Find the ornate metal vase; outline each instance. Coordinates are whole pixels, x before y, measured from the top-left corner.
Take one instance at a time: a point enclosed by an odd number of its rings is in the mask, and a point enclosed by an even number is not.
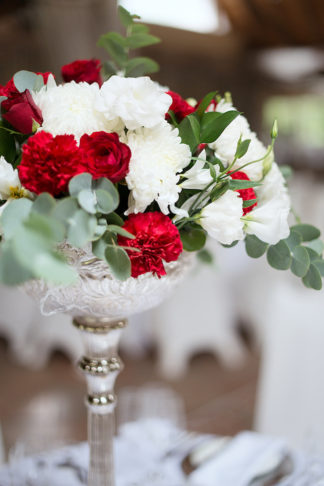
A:
[[[177,261],[165,265],[167,275],[161,278],[146,274],[121,282],[115,279],[104,262],[93,257],[90,249],[80,250],[67,245],[62,249],[70,263],[78,272],[78,282],[71,287],[51,286],[45,282],[36,280],[28,282],[24,287],[26,292],[37,300],[43,313],[49,315],[60,312],[72,315],[74,325],[81,334],[84,345],[84,353],[78,364],[87,380],[88,436],[90,455],[88,481],[88,486],[115,486],[113,451],[114,421],[114,411],[116,404],[114,389],[115,381],[123,366],[118,356],[118,346],[122,331],[127,326],[127,317],[158,305],[184,277],[191,266],[192,256],[184,252]]]

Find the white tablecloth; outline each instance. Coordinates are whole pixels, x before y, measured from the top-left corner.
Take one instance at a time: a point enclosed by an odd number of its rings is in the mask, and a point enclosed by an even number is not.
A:
[[[278,457],[289,453],[293,462],[294,473],[279,482],[280,486],[324,486],[324,461],[312,457],[311,459],[300,453],[289,450],[284,441],[263,436],[250,432],[243,432],[231,440],[222,452],[206,462],[187,477],[183,473],[180,465],[183,458],[193,445],[203,441],[207,437],[192,435],[179,430],[167,421],[158,419],[148,419],[124,425],[115,441],[116,473],[116,486],[249,486],[252,479],[268,465],[273,463]],[[54,451],[23,459],[0,469],[0,486],[78,486],[86,484],[88,453],[88,447],[86,442]],[[262,483],[252,483],[256,486]]]

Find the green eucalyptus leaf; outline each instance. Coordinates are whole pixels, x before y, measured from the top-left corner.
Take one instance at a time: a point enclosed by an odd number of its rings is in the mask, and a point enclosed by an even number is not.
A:
[[[105,259],[109,266],[111,271],[115,278],[119,280],[124,281],[128,279],[131,275],[131,263],[128,255],[126,251],[122,248],[118,246],[112,245],[108,245],[105,251]]]
[[[33,90],[37,82],[38,75],[33,72],[22,70],[14,74],[13,81],[18,91],[22,93],[23,92],[27,89],[29,90]]]
[[[69,183],[69,192],[71,196],[73,196],[77,197],[80,192],[85,189],[91,189],[92,181],[92,176],[88,173],[84,173],[77,175],[72,178]]]
[[[70,220],[70,224],[68,230],[67,239],[69,243],[73,246],[79,247],[83,247],[87,242],[91,241],[94,236],[97,224],[97,221],[95,217],[90,215],[80,208],[73,216]]]
[[[293,257],[291,265],[291,270],[293,274],[299,277],[304,278],[307,273],[309,269],[310,265],[310,258],[308,253],[306,249],[302,246],[296,246],[293,251]]]
[[[137,77],[142,76],[146,74],[153,73],[159,71],[159,67],[158,63],[151,59],[147,57],[137,57],[128,61],[125,66],[125,77]]]
[[[202,117],[205,111],[214,98],[217,93],[217,91],[213,91],[213,92],[208,93],[201,101],[196,111],[197,115],[200,117]]]
[[[33,203],[32,206],[31,211],[45,215],[49,215],[54,209],[56,205],[56,202],[54,198],[50,194],[45,192],[40,194]]]
[[[53,252],[44,253],[39,254],[35,260],[33,268],[36,276],[43,279],[50,281],[57,285],[69,285],[75,283],[77,280],[78,276],[75,270],[70,266],[58,255]]]
[[[179,135],[183,143],[189,145],[192,153],[196,150],[197,147],[200,142],[200,127],[199,122],[194,115],[187,115],[181,122],[178,127],[179,131]]]
[[[319,256],[317,252],[311,248],[310,248],[306,246],[305,247],[306,251],[307,251],[310,258],[311,262],[315,261],[319,259]]]
[[[109,224],[107,227],[108,230],[114,233],[116,233],[129,239],[135,239],[136,237],[132,234],[124,229],[117,225]]]
[[[131,49],[135,49],[148,46],[151,45],[161,42],[161,40],[157,37],[150,34],[144,33],[135,33],[126,38],[127,46]]]
[[[84,189],[79,192],[79,193],[77,197],[79,203],[82,208],[87,212],[91,214],[95,214],[97,211],[97,201],[96,194],[90,189]]]
[[[201,124],[200,143],[210,143],[215,141],[222,134],[225,129],[240,113],[236,111],[233,110],[223,113],[216,112],[204,113],[201,119]]]
[[[209,250],[205,249],[203,249],[199,251],[198,250],[197,255],[198,259],[202,262],[208,264],[212,264],[214,260],[214,258],[212,254]]]
[[[51,246],[55,243],[59,243],[63,241],[65,237],[65,230],[64,226],[61,222],[54,218],[43,214],[32,212],[29,215],[27,220],[25,220],[23,224],[25,228],[35,232],[35,234],[47,239],[49,245]]]
[[[253,258],[258,258],[262,256],[266,251],[269,245],[266,243],[262,241],[254,235],[247,235],[245,239],[245,245],[246,251],[248,255],[249,256]]]
[[[105,258],[105,252],[107,245],[107,244],[103,238],[100,238],[92,243],[92,253],[97,257],[102,260],[106,259]]]
[[[71,197],[67,197],[58,201],[52,213],[52,217],[58,220],[63,223],[66,228],[69,226],[69,220],[73,218],[75,214],[79,209],[79,207],[76,199]]]
[[[320,273],[323,278],[324,276],[324,260],[322,259],[320,260],[316,260],[312,262],[316,267]]]
[[[119,195],[118,191],[115,186],[109,179],[105,178],[99,178],[101,179],[93,180],[92,185],[93,190],[97,191],[98,189],[103,190],[107,192],[112,196],[113,202],[115,206],[113,210],[112,211],[118,207],[119,203]]]
[[[196,251],[201,250],[204,246],[206,242],[206,232],[202,229],[189,226],[180,230],[180,235],[184,250],[189,251]]]
[[[21,198],[10,202],[3,211],[1,218],[1,225],[2,231],[6,239],[11,238],[22,225],[23,221],[27,219],[32,207],[32,201],[25,198]]]
[[[98,189],[95,191],[97,202],[97,210],[103,214],[107,214],[115,210],[117,206],[116,205],[112,196],[110,193],[102,189]]]
[[[291,229],[288,238],[284,239],[287,244],[290,250],[291,251],[292,251],[298,246],[302,243],[302,237],[299,233],[294,230]]]
[[[19,285],[26,281],[31,279],[35,276],[31,270],[23,266],[17,258],[16,254],[12,246],[8,244],[4,244],[1,251],[0,256],[0,280],[3,284],[11,286]]]
[[[236,246],[239,242],[239,240],[237,240],[233,241],[233,242],[229,244],[225,244],[221,243],[221,245],[225,248],[231,248]]]
[[[44,87],[44,79],[42,75],[37,75],[37,78],[35,83],[34,86],[33,90],[37,92],[43,87]]]
[[[299,224],[292,226],[291,229],[298,232],[302,237],[303,241],[306,242],[319,238],[320,234],[320,230],[313,226],[309,224]]]
[[[321,290],[322,286],[322,280],[321,275],[319,271],[313,263],[311,263],[308,271],[306,275],[304,276],[302,280],[305,286],[309,288],[312,288],[316,290]]]
[[[281,239],[276,245],[272,245],[268,247],[267,254],[267,258],[269,265],[278,270],[286,270],[291,267],[292,258],[289,247],[285,241]]]
[[[307,246],[315,251],[318,255],[322,255],[324,249],[324,245],[323,241],[319,239],[317,239],[310,241],[307,245]]]

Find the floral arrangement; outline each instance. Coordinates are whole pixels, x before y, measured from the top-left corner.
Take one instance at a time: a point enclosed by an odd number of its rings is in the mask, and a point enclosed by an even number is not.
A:
[[[159,277],[165,275],[164,263],[177,260],[182,251],[197,251],[204,260],[209,258],[204,246],[208,235],[227,247],[245,239],[246,251],[254,259],[266,253],[269,265],[281,270],[289,269],[308,286],[320,290],[324,273],[323,248],[318,228],[298,222],[289,229],[290,202],[284,175],[274,160],[273,148],[277,133],[277,123],[272,126],[270,147],[265,147],[251,130],[245,117],[234,108],[229,93],[222,97],[215,90],[199,101],[183,99],[179,94],[162,87],[146,75],[159,69],[154,61],[145,57],[129,57],[130,50],[159,42],[137,18],[119,6],[120,19],[126,29],[125,37],[113,31],[101,37],[98,44],[109,53],[111,60],[102,63],[98,60],[78,60],[62,67],[63,84],[58,83],[52,73],[17,72],[6,85],[0,87],[1,116],[0,129],[0,171],[1,227],[0,280],[7,284],[18,284],[33,278],[41,278],[60,284],[73,282],[76,276],[60,251],[60,246],[64,243],[81,248],[91,245],[94,256],[107,262],[114,277],[123,280],[150,272]]]

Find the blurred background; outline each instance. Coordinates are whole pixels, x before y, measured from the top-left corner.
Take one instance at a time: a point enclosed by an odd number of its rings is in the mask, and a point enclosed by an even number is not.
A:
[[[126,366],[117,383],[119,398],[118,423],[155,413],[173,418],[191,430],[228,435],[250,428],[268,434],[285,436],[292,444],[305,448],[310,443],[324,453],[324,387],[322,381],[324,369],[324,293],[306,290],[292,276],[269,269],[265,261],[250,261],[241,246],[229,250],[210,244],[215,262],[209,266],[198,262],[185,283],[170,300],[154,311],[132,318],[122,345],[122,357]],[[161,69],[153,78],[185,97],[200,98],[209,91],[231,92],[235,106],[246,115],[253,128],[267,144],[273,119],[278,118],[280,135],[275,147],[277,163],[291,165],[295,170],[290,183],[293,205],[300,217],[324,229],[324,3],[320,0],[149,0],[122,0],[121,4],[150,24],[151,33],[160,37],[163,42],[141,52],[159,61]],[[43,317],[27,297],[10,289],[0,288],[0,420],[3,438],[0,460],[19,451],[33,452],[86,439],[85,410],[83,406],[84,382],[72,365],[81,352],[81,344],[67,316]],[[119,30],[115,0],[0,0],[0,84],[5,84],[17,70],[52,71],[60,81],[60,67],[76,59],[99,58],[105,61],[105,52],[96,47],[97,37],[110,30]]]

